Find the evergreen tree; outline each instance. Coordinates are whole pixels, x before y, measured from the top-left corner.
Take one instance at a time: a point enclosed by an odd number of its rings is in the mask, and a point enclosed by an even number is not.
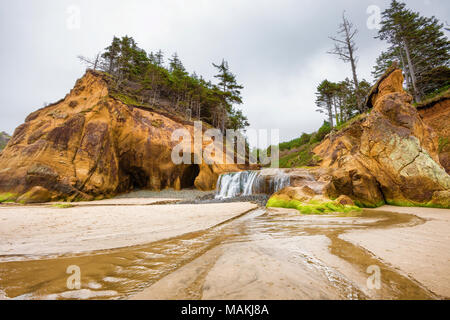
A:
[[[446,89],[450,88],[450,68],[446,66],[441,66],[432,69],[423,73],[419,80],[418,84],[422,89],[424,95],[432,95]]]
[[[243,89],[243,86],[238,84],[235,76],[229,69],[228,63],[223,59],[221,64],[212,64],[218,70],[218,74],[213,77],[219,79],[218,85],[221,90],[222,91],[220,95],[223,101],[220,105],[220,109],[216,110],[216,114],[219,119],[220,125],[219,125],[224,133],[226,124],[230,121],[229,116],[232,115],[239,117],[240,113],[236,114],[233,108],[233,103],[242,104],[241,89]],[[234,119],[232,122],[235,124],[237,123]],[[245,122],[247,119],[240,119]]]
[[[164,63],[164,55],[162,51],[161,50],[157,50],[159,51],[155,54],[155,64],[160,67],[163,67]]]
[[[193,116],[221,129],[224,133],[227,128],[243,129],[248,125],[248,121],[241,111],[234,108],[232,104],[242,104],[242,99],[240,91],[243,87],[237,83],[235,75],[230,72],[227,64],[224,60],[220,66],[220,72],[216,77],[220,79],[219,84],[215,85],[199,76],[195,72],[190,75],[187,71],[176,53],[169,60],[169,67],[164,67],[164,56],[161,50],[148,53],[139,47],[132,37],[125,36],[121,38],[114,37],[112,43],[99,55],[94,60],[80,56],[80,60],[89,67],[110,73],[112,82],[111,93],[125,102],[143,106],[150,104],[152,108],[157,107],[175,111],[179,114],[184,114],[189,121]]]
[[[231,104],[235,103],[242,104],[241,90],[244,89],[242,85],[237,84],[236,78],[234,74],[230,72],[228,64],[224,59],[220,65],[213,64],[213,66],[217,68],[219,73],[213,77],[220,79],[218,85],[225,94],[227,102]]]
[[[179,58],[177,53],[174,53],[169,61],[169,65],[170,79],[172,83],[172,86],[175,90],[175,94],[173,98],[174,103],[176,109],[182,109],[179,111],[185,111],[187,104],[186,100],[188,91],[188,87],[187,78],[188,74],[180,59]]]
[[[182,63],[178,56],[179,55],[175,52],[172,56],[171,60],[170,58],[169,61],[169,70],[172,74],[173,73],[185,74],[186,72],[185,68]]]
[[[408,86],[413,94],[416,101],[420,101],[421,97],[426,90],[426,84],[423,79],[430,70],[442,66],[448,66],[450,58],[450,43],[443,33],[443,25],[434,17],[429,18],[420,16],[420,14],[407,9],[405,4],[395,0],[393,0],[389,8],[382,12],[381,28],[377,37],[382,40],[386,40],[390,45],[389,51],[378,61],[385,63],[388,56],[391,55],[396,58],[401,64],[406,74],[406,78]],[[378,68],[382,68],[381,64]]]
[[[379,79],[384,73],[393,63],[393,61],[399,61],[400,57],[394,51],[392,47],[385,51],[382,51],[381,53],[376,60],[376,63],[373,68],[372,75],[375,80]],[[401,65],[402,69],[406,71],[406,66]]]
[[[323,80],[319,85],[316,92],[316,106],[318,107],[317,111],[321,113],[325,113],[328,118],[329,123],[332,128],[334,127],[333,118],[335,114],[333,110],[334,104],[334,100],[336,93],[337,87],[336,83],[331,82],[327,80]]]
[[[116,65],[116,63],[120,53],[120,39],[114,36],[113,40],[110,46],[107,47],[102,55],[102,59],[103,57],[107,62],[107,71],[112,74],[114,72]]]

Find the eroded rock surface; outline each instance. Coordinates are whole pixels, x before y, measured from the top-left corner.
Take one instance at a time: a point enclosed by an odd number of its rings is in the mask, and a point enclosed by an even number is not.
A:
[[[89,70],[76,84],[69,94],[59,102],[31,113],[23,124],[16,129],[11,140],[0,156],[0,192],[14,194],[18,198],[37,187],[45,188],[50,195],[48,200],[65,199],[90,199],[108,196],[138,188],[145,188],[159,190],[169,187],[177,189],[195,187],[201,190],[209,190],[214,188],[219,174],[229,171],[239,171],[239,167],[235,165],[205,164],[174,164],[171,158],[172,149],[179,143],[171,140],[173,131],[177,129],[187,129],[193,138],[194,128],[193,123],[176,117],[140,107],[128,105],[110,95],[107,78],[103,75]],[[208,144],[202,143],[200,153]],[[192,150],[196,150],[191,141]]]
[[[325,194],[333,198],[343,195],[350,196],[358,205],[375,206],[385,203],[404,205],[413,205],[448,206],[448,191],[450,187],[450,177],[440,163],[438,135],[420,116],[416,108],[411,105],[412,97],[402,89],[403,77],[401,70],[393,69],[388,72],[371,92],[367,102],[373,107],[370,113],[348,127],[331,135],[313,150],[323,159],[321,166],[330,169],[330,181],[325,187]]]
[[[439,154],[439,161],[446,171],[446,172],[450,174],[450,88],[443,97],[437,101],[421,107],[418,109],[420,115],[425,123],[431,127],[432,127],[439,137],[439,144],[438,148]]]

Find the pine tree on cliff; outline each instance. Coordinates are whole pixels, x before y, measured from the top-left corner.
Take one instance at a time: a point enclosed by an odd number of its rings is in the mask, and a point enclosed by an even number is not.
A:
[[[184,66],[179,58],[177,53],[174,53],[169,61],[169,71],[171,76],[170,80],[174,89],[176,93],[175,101],[175,105],[177,109],[180,107],[180,103],[183,102],[183,98],[186,98],[187,90],[187,78],[188,74]],[[185,111],[184,109],[180,111]]]
[[[124,79],[129,77],[129,75],[133,73],[133,69],[136,65],[135,59],[137,52],[138,48],[136,43],[132,37],[125,36],[120,39],[120,54],[117,59],[118,71],[118,75],[120,79]],[[146,54],[145,57],[146,59]]]
[[[379,79],[384,73],[393,63],[393,61],[399,61],[400,59],[398,55],[392,50],[392,46],[385,51],[382,51],[380,55],[377,57],[376,62],[371,73],[372,75],[375,80]],[[400,67],[404,70],[406,70],[402,63]]]
[[[163,67],[164,63],[164,52],[163,54],[162,50],[158,50],[155,54],[154,56],[155,60],[155,64],[160,67]]]
[[[323,80],[319,85],[316,92],[316,106],[318,107],[317,111],[321,113],[325,113],[328,118],[328,121],[332,129],[334,127],[333,120],[334,114],[333,110],[334,104],[334,98],[336,93],[337,87],[336,83],[331,82],[327,80]]]
[[[427,73],[431,72],[432,69],[449,65],[450,55],[450,43],[443,33],[443,25],[434,17],[428,18],[420,16],[420,14],[407,9],[405,4],[397,1],[393,0],[389,8],[382,12],[381,28],[377,37],[382,40],[386,40],[391,46],[381,59],[378,63],[385,63],[390,55],[396,58],[401,64],[406,74],[406,79],[408,86],[416,101],[420,101],[423,94],[429,89],[425,81]]]
[[[236,80],[236,76],[230,71],[228,63],[224,60],[222,60],[221,64],[217,65],[213,63],[213,66],[217,68],[219,73],[213,77],[220,79],[218,85],[225,94],[227,102],[231,104],[235,103],[242,104],[241,90],[243,89],[243,86],[238,84]]]
[[[112,81],[111,92],[114,96],[127,104],[132,103],[142,106],[148,105],[182,113],[190,120],[193,116],[223,130],[230,128],[241,129],[248,125],[247,119],[240,111],[233,108],[233,104],[239,104],[243,102],[240,93],[241,86],[236,83],[235,76],[230,72],[226,63],[222,63],[221,82],[220,87],[195,74],[189,75],[176,53],[169,60],[169,66],[164,66],[164,56],[161,50],[149,54],[143,49],[139,47],[132,37],[125,36],[121,38],[114,37],[112,42],[99,57],[92,59],[81,57],[80,60],[89,67],[110,73]],[[172,101],[170,105],[163,103],[168,100]]]
[[[350,79],[346,78],[345,80],[337,83],[330,82],[324,86],[328,89],[323,91],[331,95],[331,99],[334,110],[335,125],[339,125],[353,117],[361,111],[357,107],[357,97],[365,97],[369,91],[372,86],[364,79],[359,82],[359,95],[355,91],[353,83]]]
[[[114,36],[113,40],[110,46],[109,46],[105,49],[106,51],[102,54],[102,58],[104,58],[107,62],[108,67],[107,68],[107,72],[111,74],[113,74],[116,66],[116,63],[120,53],[120,39]]]
[[[326,53],[337,55],[343,62],[349,62],[351,66],[354,86],[357,97],[357,105],[360,112],[364,111],[363,102],[363,97],[359,97],[359,83],[356,70],[356,67],[358,59],[356,55],[357,48],[354,39],[358,31],[353,25],[345,16],[345,11],[342,17],[342,22],[339,26],[337,37],[330,37],[330,39],[334,41],[335,46],[333,50]]]
[[[213,77],[219,79],[218,85],[222,92],[222,98],[224,102],[221,106],[220,110],[216,111],[220,120],[219,125],[223,133],[225,131],[225,127],[229,120],[229,116],[235,116],[239,117],[242,113],[236,113],[233,108],[233,104],[242,104],[241,90],[243,89],[243,86],[238,84],[236,80],[236,76],[230,71],[228,63],[223,59],[221,64],[212,64],[217,69],[219,73]],[[245,121],[247,119],[240,119]]]

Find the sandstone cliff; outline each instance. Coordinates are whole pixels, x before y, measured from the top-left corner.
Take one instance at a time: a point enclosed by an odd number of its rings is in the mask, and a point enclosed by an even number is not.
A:
[[[384,203],[403,205],[415,205],[445,207],[450,207],[450,177],[443,168],[446,163],[445,156],[440,155],[438,134],[433,129],[433,116],[427,116],[425,111],[423,120],[416,109],[411,104],[412,97],[403,90],[403,76],[401,70],[393,69],[388,71],[372,90],[367,100],[368,106],[372,108],[371,112],[340,131],[331,135],[315,148],[314,152],[323,159],[321,167],[329,169],[328,182],[324,188],[325,194],[333,199],[343,194],[350,197],[358,204],[368,206],[377,206]],[[448,136],[448,116],[434,127],[442,126],[441,134]],[[441,114],[448,114],[448,99],[435,108],[442,110]]]
[[[69,94],[59,102],[36,111],[28,116],[23,124],[16,129],[10,142],[0,155],[0,193],[8,193],[10,200],[18,200],[22,202],[40,202],[60,199],[73,200],[108,196],[138,188],[147,188],[157,190],[172,187],[177,189],[193,187],[203,190],[214,189],[218,175],[224,172],[240,170],[236,165],[209,165],[204,163],[199,165],[175,165],[171,160],[171,151],[176,143],[171,140],[172,132],[177,129],[185,128],[193,135],[193,123],[162,112],[125,104],[111,95],[107,77],[103,74],[89,70],[76,84]]]
[[[418,106],[419,113],[425,123],[434,129],[434,130],[438,136],[438,144],[439,159],[446,172],[450,174],[450,88],[449,90],[436,99],[431,100]]]

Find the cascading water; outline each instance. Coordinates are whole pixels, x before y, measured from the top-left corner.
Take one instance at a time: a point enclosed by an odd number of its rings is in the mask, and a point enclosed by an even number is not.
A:
[[[226,199],[241,196],[247,196],[260,193],[270,194],[278,191],[285,187],[290,185],[290,176],[283,171],[270,169],[270,175],[263,171],[245,171],[222,174],[218,179],[215,199]]]

